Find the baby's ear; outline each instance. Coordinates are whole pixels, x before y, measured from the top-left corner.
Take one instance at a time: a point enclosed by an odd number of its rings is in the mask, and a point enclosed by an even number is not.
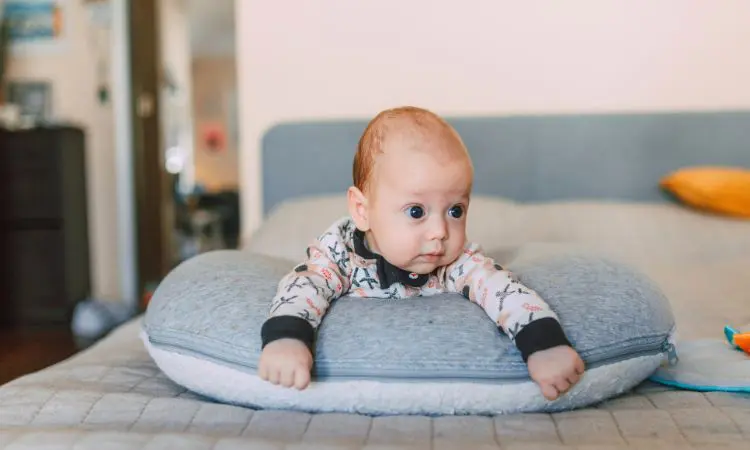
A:
[[[357,187],[351,186],[347,192],[347,197],[349,213],[354,221],[357,228],[362,231],[369,231],[369,219],[367,198],[364,195]]]

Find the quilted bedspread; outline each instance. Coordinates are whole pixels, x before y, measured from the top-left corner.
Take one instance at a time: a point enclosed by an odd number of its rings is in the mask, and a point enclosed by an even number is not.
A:
[[[288,411],[256,410],[215,403],[189,392],[167,379],[152,362],[138,338],[139,319],[126,324],[91,348],[62,363],[12,382],[0,388],[0,449],[148,449],[167,448],[190,449],[334,449],[381,449],[612,448],[715,448],[720,444],[742,449],[750,440],[750,395],[677,391],[647,382],[624,396],[587,409],[554,414],[532,414],[489,417],[467,416],[422,417],[410,416],[371,417],[345,414],[307,414]]]

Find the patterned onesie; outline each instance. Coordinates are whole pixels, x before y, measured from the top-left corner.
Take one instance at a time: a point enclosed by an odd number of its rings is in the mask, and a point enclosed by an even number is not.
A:
[[[307,249],[307,259],[279,281],[277,294],[272,301],[269,318],[263,325],[261,332],[263,347],[277,338],[295,338],[301,340],[312,350],[315,332],[332,301],[343,295],[397,299],[448,292],[456,292],[482,307],[501,330],[508,335],[520,351],[525,362],[533,352],[561,345],[571,345],[565,335],[554,312],[535,292],[519,283],[510,273],[484,254],[478,244],[466,243],[462,254],[453,263],[439,268],[429,274],[410,273],[390,264],[381,256],[370,251],[366,244],[364,233],[356,228],[352,219],[347,217],[337,221],[312,244]]]

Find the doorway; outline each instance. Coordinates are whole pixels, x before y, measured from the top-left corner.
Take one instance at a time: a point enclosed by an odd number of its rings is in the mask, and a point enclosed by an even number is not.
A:
[[[238,175],[238,146],[235,53],[234,0],[130,0],[131,78],[133,96],[134,176],[136,196],[139,290],[144,293],[143,307],[163,277],[176,265],[201,253],[221,249],[232,249],[238,247],[240,224]]]
[[[189,110],[192,142],[190,154],[185,160],[191,163],[178,187],[179,210],[177,217],[182,221],[176,225],[175,242],[178,261],[206,251],[237,247],[240,227],[238,170],[237,92],[235,45],[235,0],[188,0],[183,2],[188,30],[188,66],[184,68],[189,87],[190,106],[181,110]],[[179,0],[160,0],[168,5]]]

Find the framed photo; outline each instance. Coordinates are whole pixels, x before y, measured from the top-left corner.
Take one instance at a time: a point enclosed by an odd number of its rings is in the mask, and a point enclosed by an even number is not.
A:
[[[59,38],[62,32],[62,12],[57,0],[4,0],[3,5],[3,12],[10,24],[10,39],[15,42],[28,42],[48,40],[53,40]]]
[[[8,51],[16,55],[27,55],[33,53],[59,53],[65,46],[66,31],[70,28],[70,18],[66,11],[67,3],[74,0],[0,0],[0,7],[3,17],[7,20],[9,28],[8,32],[9,46]]]
[[[33,117],[36,122],[50,121],[51,117],[51,87],[48,82],[36,81],[11,81],[7,83],[6,101],[18,105],[21,116]]]

